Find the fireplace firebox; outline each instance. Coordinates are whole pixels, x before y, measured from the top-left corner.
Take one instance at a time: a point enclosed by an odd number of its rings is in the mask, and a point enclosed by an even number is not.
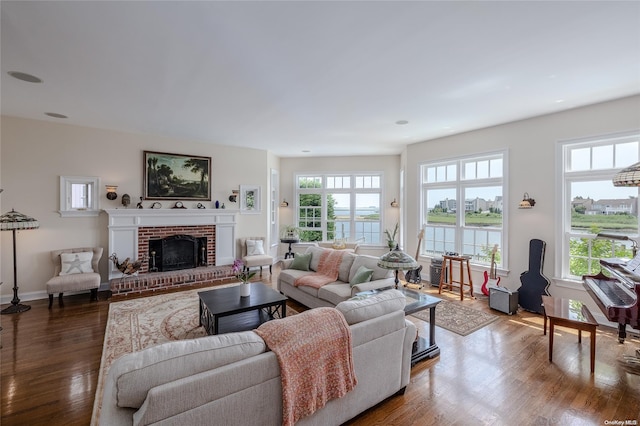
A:
[[[162,272],[194,268],[207,265],[207,237],[196,237],[189,235],[173,235],[158,239],[149,239],[149,272]]]

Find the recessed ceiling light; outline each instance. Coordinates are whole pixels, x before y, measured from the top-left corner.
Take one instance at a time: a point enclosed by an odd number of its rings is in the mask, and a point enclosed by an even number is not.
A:
[[[44,81],[43,80],[33,75],[21,72],[15,71],[9,71],[8,74],[13,77],[20,80],[27,82],[34,83],[41,83]]]
[[[59,118],[64,119],[68,118],[68,116],[62,114],[51,112],[46,112],[45,115],[55,118]]]
[[[405,125],[409,123],[407,120],[399,120],[394,124],[401,125]]]
[[[562,99],[559,99],[555,100],[555,103],[562,103],[565,101]]]

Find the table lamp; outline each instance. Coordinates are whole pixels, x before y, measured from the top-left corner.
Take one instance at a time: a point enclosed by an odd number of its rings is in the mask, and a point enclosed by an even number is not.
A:
[[[24,312],[29,310],[32,306],[21,304],[18,296],[16,255],[16,230],[22,230],[35,229],[39,228],[39,224],[37,220],[20,213],[12,209],[11,211],[0,216],[0,231],[12,231],[13,235],[13,262],[14,280],[12,305],[0,311],[1,314],[8,314]]]
[[[399,280],[398,276],[399,270],[409,270],[416,269],[418,265],[417,261],[399,249],[397,244],[396,248],[381,256],[377,264],[380,267],[384,269],[395,270],[395,288],[398,289]]]

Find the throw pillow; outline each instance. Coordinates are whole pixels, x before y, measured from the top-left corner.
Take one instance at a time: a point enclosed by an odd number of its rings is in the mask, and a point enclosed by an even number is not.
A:
[[[360,266],[356,272],[353,278],[350,282],[350,286],[352,287],[359,284],[370,281],[373,274],[373,270],[365,267],[366,266]]]
[[[265,254],[262,240],[246,240],[247,251],[247,255],[249,256],[258,255],[263,255]]]
[[[91,263],[93,256],[93,252],[79,252],[77,253],[64,253],[60,254],[61,260],[61,271],[59,275],[67,275],[85,273],[94,273]]]
[[[290,266],[291,269],[294,269],[304,271],[309,271],[309,267],[311,259],[311,253],[306,253],[308,254],[297,254]]]

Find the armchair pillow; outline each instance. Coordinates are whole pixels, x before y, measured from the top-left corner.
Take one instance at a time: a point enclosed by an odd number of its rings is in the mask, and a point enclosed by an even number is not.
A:
[[[75,253],[60,253],[61,263],[61,270],[59,276],[86,273],[93,273],[94,271],[92,265],[93,252],[79,252]]]
[[[263,241],[261,240],[246,240],[247,251],[247,255],[250,256],[259,255],[263,255],[265,254],[264,250]]]

